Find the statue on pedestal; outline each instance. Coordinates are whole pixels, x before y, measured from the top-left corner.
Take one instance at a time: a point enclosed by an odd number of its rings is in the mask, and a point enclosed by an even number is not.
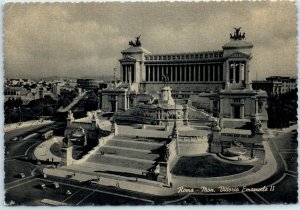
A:
[[[136,38],[135,42],[131,41],[129,41],[129,45],[133,47],[141,47],[142,43],[141,45],[140,39],[141,35],[140,35],[137,37]]]

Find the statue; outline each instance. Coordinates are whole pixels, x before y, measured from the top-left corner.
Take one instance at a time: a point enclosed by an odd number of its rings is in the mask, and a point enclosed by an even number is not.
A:
[[[73,114],[71,110],[69,110],[68,113],[68,118],[72,120],[74,120],[74,118]]]
[[[170,82],[169,81],[168,75],[164,75],[163,74],[162,79],[164,83],[164,86],[166,86],[166,83]]]
[[[133,47],[141,47],[142,43],[141,45],[140,39],[141,35],[140,35],[137,37],[136,38],[135,42],[131,41],[129,41],[129,45]]]
[[[241,32],[240,32],[242,27],[238,27],[240,28],[235,28],[234,27],[235,31],[233,35],[230,33],[230,39],[235,40],[242,40],[246,38],[245,33],[241,34]]]
[[[255,132],[256,134],[261,133],[262,133],[262,124],[260,120],[258,120],[255,125],[255,130],[256,128]]]

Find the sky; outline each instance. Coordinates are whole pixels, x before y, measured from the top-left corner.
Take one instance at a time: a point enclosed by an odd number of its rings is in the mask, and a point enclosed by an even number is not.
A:
[[[129,47],[128,42],[141,34],[141,41],[144,48],[155,54],[160,53],[196,52],[212,50],[221,50],[223,45],[229,41],[229,34],[234,32],[232,27],[242,27],[241,31],[246,33],[246,39],[254,44],[250,66],[250,79],[263,79],[268,76],[276,75],[297,77],[296,56],[296,7],[294,2],[225,2],[171,3],[165,2],[163,3],[57,3],[53,4],[47,3],[29,3],[25,4],[15,3],[8,3],[4,5],[4,68],[6,77],[32,78],[36,79],[53,76],[80,78],[96,78],[107,75],[113,75],[113,69],[120,66],[118,61],[121,57],[121,51]]]

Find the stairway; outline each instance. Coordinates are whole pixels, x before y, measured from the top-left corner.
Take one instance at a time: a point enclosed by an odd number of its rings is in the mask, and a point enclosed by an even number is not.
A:
[[[111,140],[88,159],[88,164],[92,163],[96,170],[100,171],[104,173],[116,174],[120,175],[136,177],[145,174],[153,167],[155,167],[156,159],[159,158],[159,151],[161,147],[165,144],[166,140],[161,140],[149,139],[141,138],[133,136],[117,136]]]

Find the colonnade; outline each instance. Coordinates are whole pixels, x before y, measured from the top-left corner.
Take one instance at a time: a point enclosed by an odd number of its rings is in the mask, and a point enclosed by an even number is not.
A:
[[[245,69],[246,69],[246,63],[243,61],[239,62],[229,62],[229,70],[230,68],[229,77],[229,82],[232,83],[239,83],[246,80],[247,77]]]
[[[123,73],[122,77],[122,81],[125,82],[131,83],[135,81],[135,77],[134,64],[125,64],[123,65],[122,66],[122,73]]]
[[[163,81],[163,75],[168,75],[169,81],[178,82],[187,82],[200,81],[209,82],[214,81],[218,82],[219,81],[223,81],[223,63],[215,63],[213,64],[177,64],[165,65],[161,65],[155,64],[157,65],[146,65],[146,81],[157,82]]]

